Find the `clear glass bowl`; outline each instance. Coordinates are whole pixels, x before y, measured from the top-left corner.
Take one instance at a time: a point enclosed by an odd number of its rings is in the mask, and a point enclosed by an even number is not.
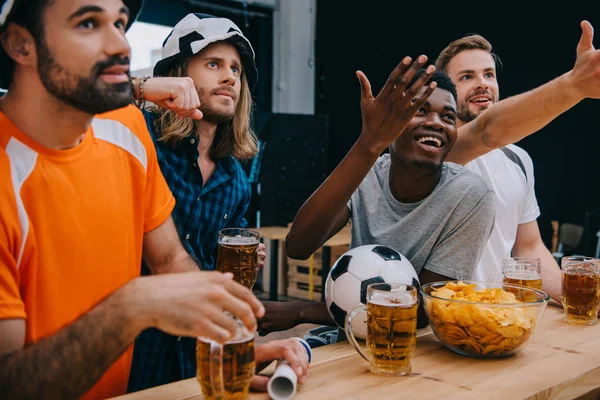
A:
[[[479,358],[501,358],[510,356],[522,348],[531,338],[541,318],[549,300],[549,296],[543,291],[522,286],[512,285],[494,282],[462,281],[464,284],[476,284],[475,289],[498,288],[514,293],[517,300],[523,301],[519,303],[490,303],[462,300],[446,299],[432,296],[433,289],[438,289],[450,282],[457,283],[461,281],[444,281],[425,284],[420,289],[425,309],[433,332],[440,342],[449,349],[459,354]]]

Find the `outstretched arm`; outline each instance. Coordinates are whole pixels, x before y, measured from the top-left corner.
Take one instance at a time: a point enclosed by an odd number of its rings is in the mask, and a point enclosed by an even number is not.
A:
[[[427,56],[421,55],[413,64],[408,56],[394,69],[380,93],[374,99],[368,78],[358,70],[357,75],[361,85],[362,134],[346,156],[334,171],[300,209],[286,238],[286,249],[289,256],[298,259],[306,259],[345,224],[349,217],[349,211],[346,205],[352,194],[358,187],[382,152],[403,132],[407,124],[432,93],[436,85],[434,82],[418,99],[415,98],[436,69],[431,65],[412,86],[407,87],[416,73],[427,61]]]
[[[595,50],[593,44],[593,26],[588,22],[584,20],[581,24],[582,35],[577,48],[577,58],[573,69],[553,80],[533,90],[503,100],[495,104],[472,121],[459,128],[457,141],[450,153],[447,160],[461,164],[465,164],[490,151],[518,141],[544,127],[558,116],[571,108],[585,98],[600,98],[600,50]]]

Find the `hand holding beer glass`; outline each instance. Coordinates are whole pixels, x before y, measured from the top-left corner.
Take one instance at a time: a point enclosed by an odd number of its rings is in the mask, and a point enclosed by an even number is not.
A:
[[[250,333],[240,320],[227,313],[227,315],[234,319],[238,325],[236,334],[224,344],[205,338],[198,338],[196,355],[197,359],[197,378],[205,399],[210,400],[242,400],[248,398],[251,381],[255,372],[254,334]]]
[[[219,232],[216,269],[224,273],[229,272],[233,274],[235,281],[251,289],[256,282],[257,274],[258,256],[259,234],[258,232],[242,228],[227,228]]]
[[[562,257],[561,264],[562,272],[562,303],[564,308],[565,318],[568,323],[583,325],[593,325],[598,323],[598,312],[600,309],[600,259],[590,257],[572,256]]]
[[[349,312],[346,318],[345,331],[350,343],[361,356],[370,363],[370,370],[376,374],[390,376],[403,376],[411,373],[410,359],[416,344],[416,335],[418,296],[417,289],[409,285],[393,283],[372,283],[367,288],[367,306],[360,305]],[[362,350],[352,332],[352,319],[366,310],[367,314],[367,344],[368,352]]]

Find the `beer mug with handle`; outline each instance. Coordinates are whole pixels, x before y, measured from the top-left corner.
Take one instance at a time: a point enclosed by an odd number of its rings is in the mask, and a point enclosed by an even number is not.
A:
[[[411,373],[411,357],[416,345],[416,336],[418,297],[417,289],[410,285],[394,283],[374,283],[367,286],[366,306],[361,304],[348,313],[345,322],[345,331],[350,343],[359,354],[370,363],[370,370],[376,374],[390,376],[403,376]],[[366,311],[367,315],[367,350],[362,349],[352,332],[352,319]]]
[[[600,309],[600,259],[591,257],[579,256],[567,256],[562,258],[561,262],[562,288],[562,301],[565,319],[569,323],[581,325],[594,325],[598,323],[598,313]]]
[[[240,400],[248,398],[251,381],[255,371],[254,335],[249,332],[242,322],[231,316],[238,324],[236,335],[223,344],[204,338],[197,338],[197,377],[205,399],[210,400]]]

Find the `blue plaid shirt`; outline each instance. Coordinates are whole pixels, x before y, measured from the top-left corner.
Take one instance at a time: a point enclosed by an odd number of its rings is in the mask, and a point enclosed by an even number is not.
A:
[[[176,200],[176,204],[172,214],[180,238],[185,248],[202,269],[214,270],[219,229],[230,227],[247,227],[247,221],[243,218],[250,202],[251,192],[250,184],[242,167],[238,161],[230,156],[218,160],[216,170],[205,185],[197,164],[198,154],[196,137],[192,135],[176,144],[175,146],[157,141],[158,135],[154,123],[157,115],[144,111],[145,118],[156,148],[158,160],[161,170]],[[195,338],[175,337],[164,333],[156,329],[147,329],[136,339],[128,391],[136,391],[196,376]],[[143,264],[142,274],[151,274]]]

